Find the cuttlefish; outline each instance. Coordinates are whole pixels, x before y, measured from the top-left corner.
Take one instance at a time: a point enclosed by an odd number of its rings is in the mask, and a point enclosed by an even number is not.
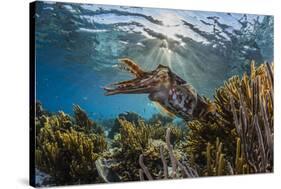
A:
[[[133,79],[115,83],[111,84],[107,87],[103,87],[106,92],[105,95],[128,94],[148,94],[148,98],[159,105],[170,114],[184,119],[188,121],[202,117],[206,116],[206,115],[215,111],[215,106],[197,93],[196,90],[183,79],[171,71],[169,67],[159,64],[155,70],[151,71],[145,71],[137,64],[132,60],[127,58],[123,58],[119,60],[120,63],[119,68],[127,71],[132,74],[135,78]]]

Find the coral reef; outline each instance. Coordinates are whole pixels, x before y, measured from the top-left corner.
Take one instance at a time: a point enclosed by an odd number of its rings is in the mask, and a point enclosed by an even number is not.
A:
[[[43,115],[49,115],[50,117],[51,113],[47,112],[43,107],[41,103],[42,102],[37,101],[35,104],[36,116],[39,117]]]
[[[196,170],[188,165],[186,161],[184,165],[181,163],[176,156],[176,155],[173,150],[173,147],[170,141],[170,138],[171,130],[169,127],[166,131],[166,136],[165,138],[166,142],[166,146],[168,153],[169,158],[169,162],[166,159],[163,150],[164,148],[162,144],[160,147],[160,154],[163,167],[162,171],[163,175],[160,174],[157,178],[158,179],[162,179],[162,178],[166,179],[173,178],[187,178],[197,177],[199,176]],[[141,168],[140,170],[139,168],[139,174],[140,180],[145,180],[144,174],[148,180],[154,180],[154,179],[148,168],[144,163],[143,157],[142,153],[139,157],[139,164]],[[169,163],[171,164],[171,171],[169,171],[168,163]]]
[[[214,97],[215,113],[187,122],[180,122],[181,127],[171,118],[156,114],[147,120],[135,113],[131,112],[122,113],[116,118],[107,121],[110,126],[104,127],[105,121],[103,122],[102,127],[88,117],[85,111],[78,106],[74,105],[74,115],[71,116],[63,112],[53,113],[47,112],[39,102],[36,103],[36,169],[49,177],[40,184],[45,185],[61,184],[59,185],[73,184],[128,181],[166,179],[189,178],[203,176],[231,175],[273,172],[273,121],[274,117],[273,113],[274,95],[273,64],[263,64],[256,68],[252,61],[250,74],[243,74],[241,78],[235,76],[226,81],[224,85],[216,90]],[[107,139],[104,133],[105,128],[111,130]]]
[[[38,169],[52,176],[53,184],[58,184],[62,185],[69,184],[77,184],[97,182],[102,182],[98,177],[94,161],[99,157],[101,153],[107,149],[107,144],[101,129],[96,126],[95,123],[88,119],[84,111],[78,106],[74,106],[74,120],[68,115],[60,111],[57,115],[47,116],[43,115],[36,117],[36,125],[37,129],[36,136],[36,165]],[[90,128],[93,132],[88,132]]]
[[[120,125],[119,119],[124,119],[133,123],[136,125],[138,125],[138,121],[140,120],[144,120],[143,118],[136,113],[132,112],[127,112],[119,114],[117,118],[114,121],[114,123],[111,129],[110,130],[108,137],[111,138],[113,138],[116,133],[119,133]]]
[[[243,146],[243,150],[242,152],[245,157],[245,159],[249,166],[251,172],[255,173],[266,172],[273,172],[273,103],[274,99],[273,92],[273,65],[265,64],[256,69],[252,63],[251,70],[251,78],[249,78],[245,75],[243,75],[241,88],[245,90],[239,90],[239,101],[234,100],[238,98],[233,94],[229,94],[231,109],[237,133],[241,140]]]
[[[272,172],[273,167],[273,64],[262,64],[257,69],[252,61],[250,77],[245,73],[240,80],[238,76],[231,77],[224,85],[216,91],[214,102],[217,110],[215,115],[205,120],[195,120],[187,124],[190,130],[188,135],[186,144],[183,145],[187,153],[195,159],[195,163],[201,167],[201,174],[205,175],[204,168],[208,165],[204,154],[202,151],[208,143],[214,144],[218,138],[222,141],[224,146],[221,150],[229,163],[234,167],[234,164],[237,169],[233,174],[245,173],[242,169],[248,169],[247,173]],[[241,156],[245,165],[237,165],[237,156]],[[241,148],[240,154],[237,154],[237,147]],[[237,141],[240,141],[241,147],[237,146]]]
[[[157,123],[162,125],[171,124],[173,122],[173,118],[168,116],[163,116],[165,115],[159,113],[157,114],[152,115],[152,116],[148,121],[148,123],[153,124]]]
[[[113,182],[119,182],[121,181],[119,175],[114,171],[113,170],[110,165],[112,164],[112,162],[103,158],[100,158],[95,161],[95,164],[99,175],[104,181],[108,183]]]
[[[89,119],[88,116],[85,111],[78,106],[79,105],[74,105],[73,109],[74,111],[74,117],[76,125],[80,126],[80,128],[85,130],[85,131],[89,133],[89,132],[93,132],[100,135],[104,134],[102,128],[98,126],[95,122]]]
[[[224,154],[222,153],[222,149],[223,145],[222,142],[219,141],[219,138],[217,138],[216,145],[214,146],[209,143],[207,144],[206,151],[206,158],[207,164],[205,172],[206,177],[207,176],[226,175],[227,175],[229,170],[229,169],[226,170],[226,163],[229,163],[226,159],[225,161]],[[229,167],[231,171],[231,169],[233,167]],[[228,165],[230,164],[227,164]]]
[[[161,162],[160,153],[158,149],[164,142],[165,132],[166,128],[171,128],[171,136],[173,143],[177,144],[176,143],[183,139],[184,133],[181,129],[173,125],[169,124],[165,126],[159,124],[149,124],[142,120],[138,120],[137,125],[124,119],[119,119],[120,125],[120,132],[114,140],[113,145],[118,147],[114,154],[112,154],[112,158],[120,163],[113,165],[115,171],[116,170],[122,179],[126,181],[129,180],[139,180],[138,161],[138,157],[141,153],[144,159],[149,160],[150,164],[148,165],[153,171],[153,175],[157,176],[159,172],[159,163]]]

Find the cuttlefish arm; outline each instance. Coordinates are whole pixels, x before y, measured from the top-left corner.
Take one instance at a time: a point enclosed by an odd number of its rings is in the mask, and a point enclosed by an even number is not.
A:
[[[201,117],[206,115],[210,112],[214,111],[213,104],[208,102],[197,93],[192,86],[187,84],[186,81],[171,71],[169,67],[161,65],[158,66],[155,70],[147,72],[141,69],[139,65],[132,60],[127,58],[122,58],[124,59],[120,59],[120,68],[127,71],[132,74],[135,78],[131,80],[123,81],[109,85],[112,87],[105,87],[106,95],[125,94],[149,94],[149,99],[154,102],[156,102],[164,109],[171,114],[175,115],[182,118],[186,120],[190,120]]]
[[[144,74],[144,72],[138,64],[137,64],[132,60],[128,58],[121,58],[123,59],[119,59],[120,64],[121,68],[125,69],[126,70],[138,78],[143,76]]]

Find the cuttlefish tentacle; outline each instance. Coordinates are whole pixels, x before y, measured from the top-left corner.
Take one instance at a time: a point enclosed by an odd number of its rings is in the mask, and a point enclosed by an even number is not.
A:
[[[208,114],[215,111],[214,105],[206,100],[198,94],[192,86],[187,84],[186,81],[181,78],[170,70],[168,66],[159,65],[155,70],[148,72],[143,71],[138,65],[128,58],[123,58],[125,59],[120,59],[121,64],[125,65],[126,70],[133,74],[136,78],[134,79],[113,84],[115,88],[104,88],[106,92],[106,95],[123,94],[139,94],[146,93],[151,101],[155,102],[172,115],[175,115],[182,118],[186,120],[191,120],[195,118],[199,118]]]

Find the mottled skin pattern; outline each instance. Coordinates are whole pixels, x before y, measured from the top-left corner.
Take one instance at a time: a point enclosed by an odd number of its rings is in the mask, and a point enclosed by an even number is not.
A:
[[[137,94],[146,93],[151,101],[157,102],[161,106],[170,113],[177,116],[182,118],[188,121],[193,119],[197,119],[208,114],[208,113],[213,111],[212,108],[212,104],[208,102],[203,98],[197,94],[195,90],[182,79],[171,71],[168,67],[161,65],[158,66],[155,70],[148,72],[143,71],[136,63],[129,59],[125,58],[126,59],[120,59],[120,68],[125,70],[131,73],[135,76],[135,79],[130,80],[112,84],[110,86],[103,89],[106,91],[105,95],[126,94]]]

